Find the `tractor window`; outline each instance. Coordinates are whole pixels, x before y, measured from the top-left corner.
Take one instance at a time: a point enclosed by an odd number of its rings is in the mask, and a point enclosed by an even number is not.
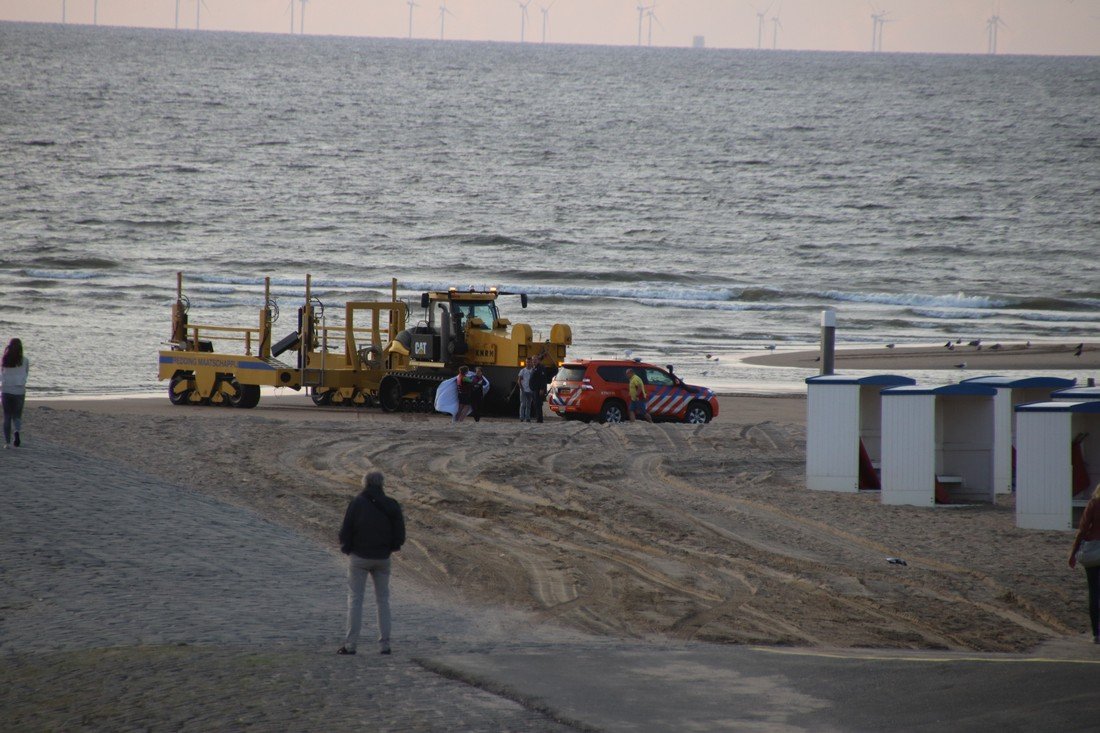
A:
[[[675,382],[671,376],[661,370],[653,368],[647,368],[643,377],[649,385],[660,386],[674,386]]]
[[[479,328],[487,330],[491,329],[498,316],[498,312],[495,303],[491,301],[489,302],[453,302],[452,307],[453,311],[462,313],[464,327],[468,323],[471,318],[478,318],[483,322]]]

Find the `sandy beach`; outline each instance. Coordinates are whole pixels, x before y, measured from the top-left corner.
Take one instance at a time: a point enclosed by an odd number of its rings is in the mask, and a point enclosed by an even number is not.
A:
[[[1068,535],[1015,529],[1011,496],[992,506],[937,510],[880,506],[877,494],[831,495],[804,490],[804,398],[724,397],[720,419],[706,426],[632,424],[611,426],[560,421],[524,426],[502,418],[453,425],[445,416],[315,408],[302,395],[268,398],[255,410],[173,407],[165,400],[62,401],[31,405],[26,425],[34,439],[140,469],[169,484],[184,486],[250,510],[328,546],[358,479],[367,469],[384,471],[390,492],[407,507],[410,542],[400,558],[401,573],[440,594],[531,613],[538,620],[593,633],[638,638],[653,634],[717,642],[1004,651],[1021,651],[1082,629],[1081,578],[1064,566]],[[906,568],[885,563],[886,556],[906,558]]]
[[[514,705],[461,684],[463,663],[425,662],[426,656],[474,650],[558,649],[573,643],[592,653],[665,653],[705,642],[706,649],[761,646],[825,651],[871,649],[883,653],[1026,653],[1100,661],[1085,635],[1084,579],[1065,565],[1070,534],[1016,530],[1011,496],[992,506],[929,509],[880,506],[877,494],[826,494],[804,490],[805,397],[724,395],[720,417],[709,425],[649,424],[603,425],[561,421],[524,425],[502,418],[453,425],[447,416],[314,407],[303,394],[266,395],[255,410],[172,406],[163,398],[31,401],[25,419],[26,447],[0,456],[25,499],[8,517],[1,642],[8,723],[28,730],[74,726],[82,705],[96,711],[91,728],[129,720],[195,730],[226,723],[242,695],[274,700],[271,710],[241,712],[258,726],[298,717],[310,725],[351,730],[351,719],[325,717],[358,682],[330,665],[343,621],[342,559],[335,549],[335,529],[363,471],[382,470],[390,493],[405,506],[410,540],[395,563],[396,646],[416,649],[419,663],[363,671],[418,718],[386,717],[378,730],[454,730],[435,716],[464,713],[464,730],[559,730],[560,716],[535,715],[545,703]],[[150,572],[160,579],[157,526],[143,530],[146,510],[178,532],[169,549],[183,551],[168,574],[196,565],[181,587],[149,585],[140,573],[109,583],[145,610],[128,619],[128,602],[89,606],[50,571],[66,567],[65,552],[43,539],[68,527],[56,515],[70,493],[88,502],[70,521],[98,526],[104,511],[152,546],[79,549],[99,573],[141,562],[131,556],[150,552]],[[307,687],[324,700],[296,714],[282,665],[312,680]],[[200,691],[162,709],[140,695],[157,696],[158,682],[198,684]],[[249,545],[266,533],[279,539],[277,556],[255,567]],[[70,702],[28,692],[59,677],[73,688]],[[237,542],[205,538],[205,531],[240,524],[250,532]],[[128,719],[102,697],[123,689],[137,711]],[[218,699],[212,719],[195,712],[207,692]],[[193,598],[182,616],[159,596]],[[40,577],[57,597],[51,602],[35,603]]]

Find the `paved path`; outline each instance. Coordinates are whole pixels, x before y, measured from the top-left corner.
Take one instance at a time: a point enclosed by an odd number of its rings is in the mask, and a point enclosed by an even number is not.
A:
[[[337,657],[344,615],[344,565],[342,556],[250,512],[106,463],[40,444],[0,454],[0,730],[65,730],[82,725],[101,730],[144,728],[206,731],[251,727],[264,730],[563,730],[546,716],[505,699],[425,670],[413,658],[445,647],[476,652],[510,636],[508,617],[463,615],[416,597],[418,592],[395,582],[395,654]]]
[[[452,604],[411,586],[395,571],[395,655],[336,656],[344,613],[344,563],[339,554],[244,510],[94,458],[40,445],[0,453],[0,730],[243,730],[513,731],[940,730],[1092,730],[1100,716],[1100,648],[1067,639],[1049,661],[1022,656],[835,652],[606,640],[526,624],[522,616]]]

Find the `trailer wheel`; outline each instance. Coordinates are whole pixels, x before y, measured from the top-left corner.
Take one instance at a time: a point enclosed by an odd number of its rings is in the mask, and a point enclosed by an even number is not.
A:
[[[190,382],[189,376],[182,373],[178,373],[171,378],[168,388],[168,394],[171,404],[178,406],[190,404],[190,395],[193,390],[186,386],[182,387],[179,385]]]
[[[332,396],[332,391],[330,390],[322,392],[319,392],[317,387],[310,387],[310,395],[312,400],[315,405],[320,406],[331,404]]]
[[[241,408],[250,409],[255,407],[260,400],[260,387],[257,385],[241,385],[234,380],[234,385],[237,389],[237,394],[230,399],[231,406]]]
[[[392,412],[396,411],[400,408],[401,402],[402,391],[400,383],[396,378],[391,377],[387,377],[381,381],[378,392],[380,404],[384,412]]]

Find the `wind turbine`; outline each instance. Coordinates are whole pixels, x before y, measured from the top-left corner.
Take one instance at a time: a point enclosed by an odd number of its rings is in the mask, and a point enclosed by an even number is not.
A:
[[[757,48],[762,50],[762,40],[765,24],[766,15],[771,7],[771,3],[762,11],[753,6],[756,11],[758,31],[758,39]]]
[[[646,11],[650,10],[650,7],[646,6],[640,2],[637,4],[638,16],[638,38],[637,45],[642,46],[642,32],[644,15]]]
[[[93,25],[98,25],[98,0],[93,0]]]
[[[289,0],[288,3],[287,8],[285,12],[289,14],[290,22],[290,34],[293,35],[295,26],[294,19],[294,0]]]
[[[67,0],[62,0],[62,9],[61,20],[62,24],[66,24],[67,12]]]
[[[181,0],[176,0],[175,7],[175,29],[178,30],[179,28],[179,24],[180,4]]]
[[[299,0],[300,4],[299,34],[304,34],[304,18],[305,8],[308,0]]]
[[[777,14],[772,17],[773,35],[773,42],[772,49],[775,50],[777,49],[777,43],[778,31],[782,26],[778,14],[778,9]]]
[[[988,45],[988,53],[994,56],[997,52],[998,28],[1003,27],[1007,28],[1007,24],[995,12],[987,21]]]
[[[872,52],[882,52],[882,34],[884,25],[893,20],[886,17],[889,11],[879,11],[871,15],[873,21],[872,38]]]
[[[553,0],[546,6],[540,6],[540,11],[542,15],[542,43],[545,44],[547,40],[548,17],[549,11],[556,1],[557,0]]]
[[[521,10],[521,29],[520,42],[521,44],[525,42],[525,28],[528,17],[528,6],[532,0],[521,1],[517,0],[517,3]]]
[[[440,40],[444,40],[445,18],[448,15],[454,16],[453,12],[446,8],[445,0],[440,6]]]
[[[413,31],[413,9],[419,5],[413,0],[406,0],[409,9],[408,26],[408,36],[411,40]]]
[[[195,29],[198,30],[200,29],[201,12],[201,8],[205,5],[205,0],[196,0],[196,22]]]
[[[647,11],[648,23],[648,45],[652,47],[652,30],[654,21],[656,21],[658,25],[661,25],[660,21],[656,18],[655,11],[656,4],[649,6]]]

